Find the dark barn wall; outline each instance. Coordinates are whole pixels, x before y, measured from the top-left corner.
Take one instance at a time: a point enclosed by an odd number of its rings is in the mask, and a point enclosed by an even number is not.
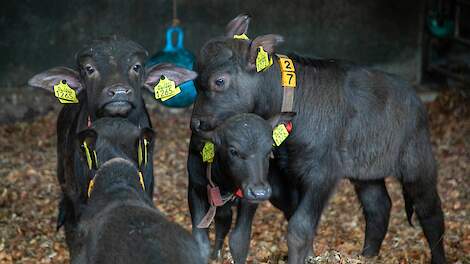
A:
[[[250,13],[253,17],[249,33],[251,37],[261,34],[276,33],[285,36],[286,42],[281,48],[285,51],[295,51],[302,54],[332,58],[343,58],[366,64],[376,65],[380,68],[399,74],[411,81],[416,81],[419,65],[419,48],[423,1],[385,0],[322,0],[300,1],[264,0],[262,1],[178,0],[179,16],[186,33],[185,46],[195,53],[205,40],[222,33],[227,22],[238,14],[244,12]],[[171,0],[143,0],[139,1],[117,0],[30,1],[2,1],[0,11],[0,94],[10,93],[11,89],[4,88],[22,86],[35,73],[57,65],[73,65],[73,54],[84,43],[94,38],[115,33],[132,39],[140,43],[152,53],[163,47],[164,30],[171,22]]]

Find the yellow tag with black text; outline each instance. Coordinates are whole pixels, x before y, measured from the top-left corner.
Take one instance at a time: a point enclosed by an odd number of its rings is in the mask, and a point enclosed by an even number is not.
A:
[[[281,71],[281,80],[282,86],[286,87],[295,88],[296,86],[296,73],[294,72],[289,72]]]
[[[203,148],[201,153],[202,155],[203,162],[207,162],[212,163],[215,155],[215,148],[213,143],[211,142],[206,142]]]
[[[284,124],[280,124],[273,129],[273,134],[272,136],[276,146],[280,146],[285,140],[289,135],[289,133],[285,125]]]
[[[234,35],[233,38],[236,39],[249,40],[248,36],[246,34],[242,34],[240,35]]]
[[[165,101],[175,96],[181,92],[180,88],[175,86],[175,82],[169,79],[165,76],[162,76],[162,77],[158,83],[154,88],[155,93],[155,97],[156,99],[160,99],[161,101]]]
[[[264,70],[270,67],[273,63],[272,57],[269,57],[269,54],[265,51],[264,50],[262,46],[260,46],[258,50],[258,52],[256,60],[256,66],[257,72],[263,71]]]
[[[281,80],[282,86],[286,87],[295,88],[296,86],[296,77],[295,68],[293,62],[290,58],[283,56],[284,57],[279,57],[279,63],[281,71]]]
[[[281,71],[290,72],[295,72],[295,68],[293,62],[290,58],[284,57],[279,57],[279,62],[281,70]]]
[[[54,86],[54,95],[59,99],[60,103],[65,104],[73,103],[77,103],[79,102],[77,98],[76,91],[69,86],[64,79],[59,84],[55,85]]]

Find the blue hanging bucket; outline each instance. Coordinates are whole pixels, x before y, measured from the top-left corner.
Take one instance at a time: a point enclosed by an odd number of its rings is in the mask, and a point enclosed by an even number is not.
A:
[[[193,70],[195,60],[194,55],[183,47],[183,43],[184,35],[183,30],[179,27],[169,27],[166,32],[166,45],[164,49],[158,52],[147,61],[146,67],[151,67],[160,63],[171,63],[181,67]],[[182,92],[172,98],[162,102],[158,100],[164,105],[168,107],[181,108],[188,107],[194,102],[197,93],[193,81],[189,81],[179,85]],[[173,34],[177,32],[177,37],[176,46],[173,45]]]

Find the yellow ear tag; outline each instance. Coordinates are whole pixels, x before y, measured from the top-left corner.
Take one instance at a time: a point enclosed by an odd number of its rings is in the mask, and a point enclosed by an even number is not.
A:
[[[165,101],[175,96],[181,92],[181,91],[180,87],[175,87],[175,82],[162,75],[159,82],[158,83],[154,88],[155,93],[155,97],[156,99],[160,99],[161,101]]]
[[[147,146],[149,143],[147,139],[143,139],[143,143],[144,148],[142,150],[142,142],[140,141],[139,140],[138,149],[138,162],[139,168],[142,164],[146,165],[147,163],[148,156],[147,155]]]
[[[91,156],[90,151],[86,142],[85,140],[83,143],[84,150],[85,148],[85,153],[88,166],[90,170],[92,169],[92,165],[93,165]],[[94,153],[95,155],[95,160],[96,158],[96,153]]]
[[[76,95],[76,91],[71,88],[70,87],[66,82],[65,80],[61,80],[58,85],[54,85],[54,95],[59,99],[60,103],[65,104],[73,103],[77,103],[79,102]]]
[[[89,198],[94,187],[95,182],[94,179],[91,179],[88,186],[88,192],[87,190],[88,198]]]
[[[95,150],[93,150],[95,164],[97,168],[99,165],[98,164],[97,155]]]
[[[270,67],[273,63],[272,57],[270,58],[268,53],[265,51],[264,50],[262,46],[260,46],[258,52],[256,60],[256,66],[257,72],[263,71],[264,70]]]
[[[233,38],[234,39],[249,40],[248,36],[246,34],[242,34],[240,35],[234,35]]]
[[[141,141],[139,141],[138,146],[138,163],[139,167],[141,167],[143,159],[142,147],[141,143],[142,145]]]
[[[142,173],[141,171],[138,171],[139,179],[141,185],[144,191],[145,191],[145,186]]]
[[[215,157],[214,150],[214,144],[211,142],[206,142],[203,148],[201,153],[202,155],[203,162],[207,162],[212,163],[213,161],[214,155]]]
[[[280,124],[274,128],[272,137],[275,143],[275,146],[280,146],[285,139],[289,136],[289,133],[285,125],[284,124]]]
[[[148,157],[148,152],[147,147],[148,143],[149,143],[147,139],[145,139],[143,140],[144,144],[144,165],[148,164],[147,163],[148,158],[147,155]]]

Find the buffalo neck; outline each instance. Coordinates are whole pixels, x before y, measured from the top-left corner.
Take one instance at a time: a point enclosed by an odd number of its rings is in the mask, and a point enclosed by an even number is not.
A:
[[[89,199],[87,207],[87,212],[89,215],[93,215],[99,212],[113,208],[124,204],[128,204],[145,207],[146,206],[152,206],[152,203],[148,197],[143,193],[141,189],[136,189],[132,187],[122,184],[118,184],[114,186],[110,186],[105,190],[93,190]]]
[[[258,87],[257,94],[255,98],[255,107],[253,113],[257,114],[261,116],[266,119],[271,117],[280,112],[282,103],[283,92],[283,88],[281,84],[281,76],[280,67],[276,58],[273,58],[273,65],[269,68],[262,72],[256,74],[260,74],[260,81]]]

